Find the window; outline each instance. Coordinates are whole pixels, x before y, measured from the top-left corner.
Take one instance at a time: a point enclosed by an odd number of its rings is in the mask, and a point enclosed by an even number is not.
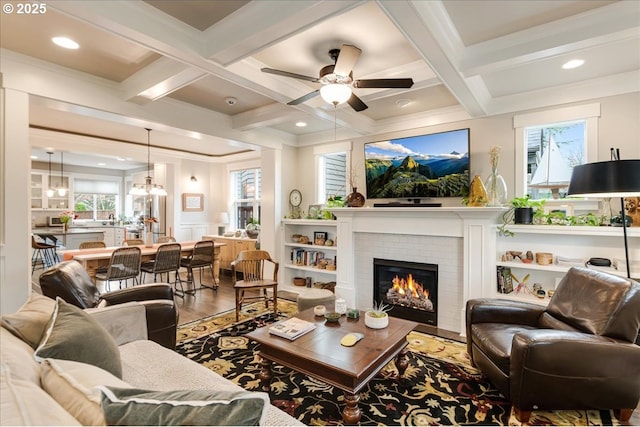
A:
[[[580,121],[530,127],[524,129],[527,148],[527,193],[534,199],[565,198],[573,167],[585,163],[586,121],[581,119]]]
[[[347,191],[347,184],[346,180],[347,172],[347,153],[334,153],[332,154],[319,155],[319,180],[318,178],[319,188],[320,202],[324,203],[330,196],[338,196],[346,197]]]
[[[232,200],[232,214],[231,223],[235,224],[237,229],[245,229],[247,224],[252,217],[260,219],[261,174],[261,171],[258,167],[253,169],[246,169],[230,172],[230,192]]]
[[[528,194],[533,198],[551,199],[565,197],[573,166],[595,161],[597,156],[598,117],[600,116],[600,104],[588,104],[514,116],[516,166],[515,167],[515,196],[519,197]]]
[[[78,220],[88,220],[101,221],[116,218],[120,209],[119,202],[119,183],[115,181],[108,181],[85,179],[74,179],[74,210],[78,216]]]

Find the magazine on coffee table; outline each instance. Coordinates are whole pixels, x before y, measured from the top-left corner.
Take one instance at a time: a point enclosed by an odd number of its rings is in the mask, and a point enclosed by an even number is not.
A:
[[[315,329],[315,324],[295,317],[280,321],[270,326],[269,331],[271,334],[285,338],[290,340],[294,340],[300,336],[314,329]]]

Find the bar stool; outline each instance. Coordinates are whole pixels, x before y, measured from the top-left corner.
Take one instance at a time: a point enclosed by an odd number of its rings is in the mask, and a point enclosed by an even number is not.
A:
[[[54,260],[57,259],[57,255],[55,253],[56,246],[37,241],[34,235],[31,236],[32,244],[32,275],[35,270],[41,268],[43,269],[51,266],[54,264]],[[39,268],[35,267],[40,266]]]

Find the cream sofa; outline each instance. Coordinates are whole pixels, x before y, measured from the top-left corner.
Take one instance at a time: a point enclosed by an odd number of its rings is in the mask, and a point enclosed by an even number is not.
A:
[[[55,306],[54,301],[34,293],[30,300],[17,313],[3,317],[0,332],[0,425],[78,425],[101,424],[100,393],[96,386],[130,387],[147,390],[199,390],[239,392],[244,390],[208,369],[154,342],[147,339],[145,310],[143,305],[135,302],[100,308],[85,310],[105,328],[114,339],[120,353],[122,365],[122,380],[101,369],[79,362],[47,359],[40,363],[35,360],[33,344],[38,334],[33,332],[33,323],[46,321]],[[268,403],[260,422],[269,425],[304,425]],[[217,424],[215,419],[211,419],[211,425]]]

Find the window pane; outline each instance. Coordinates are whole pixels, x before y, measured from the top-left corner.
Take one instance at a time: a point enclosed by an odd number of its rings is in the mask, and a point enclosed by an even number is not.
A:
[[[245,229],[248,222],[252,217],[260,219],[261,169],[246,169],[232,172],[230,174],[231,191],[232,199],[231,223],[236,225],[236,229]]]
[[[525,128],[525,141],[527,145],[527,193],[534,199],[540,199],[565,197],[573,167],[585,163],[586,159],[586,121],[579,121]]]
[[[78,214],[78,219],[93,220],[107,220],[112,214],[114,219],[116,215],[117,195],[111,194],[81,193],[74,193],[74,211]]]

